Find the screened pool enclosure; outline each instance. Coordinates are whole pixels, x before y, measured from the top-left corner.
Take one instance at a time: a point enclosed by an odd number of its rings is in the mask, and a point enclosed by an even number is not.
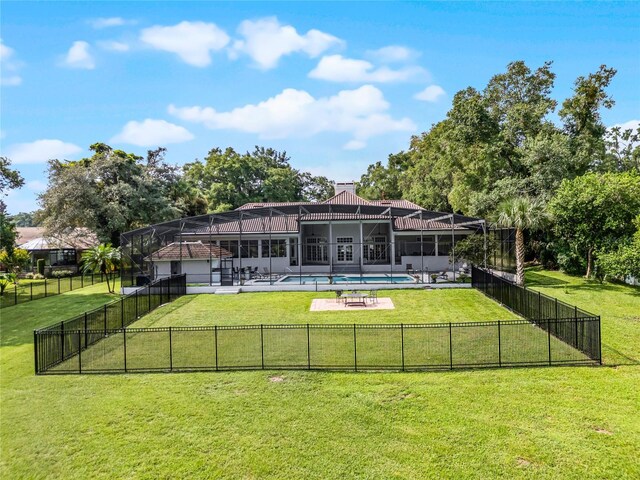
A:
[[[124,233],[121,238],[123,254],[122,287],[144,285],[152,281],[178,274],[185,274],[189,285],[257,285],[327,283],[419,283],[432,281],[434,276],[440,276],[434,281],[456,281],[469,272],[470,262],[456,256],[456,243],[470,235],[485,235],[492,234],[484,220],[460,215],[416,209],[413,203],[401,201],[371,203],[351,194],[349,204],[325,203],[248,204],[232,211],[178,219]],[[484,264],[495,259],[496,255],[485,248]],[[398,204],[413,207],[403,209]]]

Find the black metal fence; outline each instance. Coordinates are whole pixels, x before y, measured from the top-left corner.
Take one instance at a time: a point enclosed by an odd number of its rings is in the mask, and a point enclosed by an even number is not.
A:
[[[472,286],[528,320],[554,337],[583,353],[589,358],[602,364],[600,317],[537,291],[531,290],[517,285],[488,271],[483,270],[474,266],[472,270]]]
[[[39,330],[34,331],[34,344],[35,366],[36,373],[43,373],[69,361],[74,362],[76,358],[80,367],[82,351],[92,351],[91,346],[101,343],[110,344],[109,338],[117,331],[121,332],[140,317],[161,305],[172,301],[186,293],[186,280],[184,274],[156,281],[120,299],[93,310],[64,321]]]
[[[253,369],[366,370],[415,370],[594,363],[585,354],[571,347],[551,334],[551,328],[542,329],[526,320],[431,324],[265,325],[145,328],[73,329],[36,332],[36,343],[41,354],[37,359],[39,373],[95,373]],[[548,322],[562,326],[575,324],[575,319],[555,319]],[[597,320],[578,320],[581,329],[597,324]]]
[[[523,316],[527,320],[420,324],[304,324],[141,328],[127,328],[135,319],[186,293],[186,279],[184,275],[159,280],[101,308],[34,332],[36,373],[86,373],[266,369],[391,370],[416,370],[543,365],[592,364],[600,361],[600,318],[556,299],[517,286],[488,272],[474,268],[472,273],[474,286],[502,304]]]
[[[0,308],[12,306],[23,303],[64,293],[81,288],[104,282],[106,278],[104,274],[92,274],[46,279],[39,281],[24,281],[6,289],[0,297]],[[120,275],[116,272],[111,276],[115,279]]]

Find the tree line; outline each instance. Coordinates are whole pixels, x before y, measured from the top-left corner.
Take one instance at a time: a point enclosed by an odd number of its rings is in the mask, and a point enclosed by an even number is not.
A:
[[[519,277],[522,282],[524,259],[537,260],[545,265],[587,275],[621,274],[640,276],[640,260],[634,240],[640,220],[640,129],[606,128],[601,116],[602,110],[612,108],[615,102],[607,90],[617,71],[604,65],[595,72],[575,79],[572,95],[559,105],[551,96],[555,79],[550,61],[533,70],[521,60],[508,64],[505,72],[494,75],[482,91],[471,87],[456,93],[445,119],[435,124],[426,132],[412,137],[408,150],[390,155],[386,164],[380,162],[370,165],[358,183],[358,193],[366,198],[406,198],[428,209],[460,213],[490,219],[501,225],[515,227],[517,232],[516,247]],[[625,258],[624,265],[615,262],[615,258]],[[473,245],[460,247],[473,250]]]
[[[121,232],[182,217],[234,209],[249,202],[323,201],[334,194],[334,185],[326,178],[292,168],[288,154],[270,148],[256,147],[253,152],[239,153],[232,148],[211,150],[205,158],[180,166],[168,164],[165,160],[166,148],[150,149],[144,157],[113,148],[103,142],[90,145],[92,156],[75,161],[53,159],[48,162],[48,187],[39,197],[40,210],[33,214],[20,213],[8,221],[3,209],[3,228],[7,228],[7,244],[13,244],[16,225],[41,226],[50,234],[62,235],[78,227],[83,227],[95,232],[101,242],[119,245]],[[19,174],[10,168],[10,162],[7,158],[2,165],[6,170],[7,188],[19,188],[23,182]]]

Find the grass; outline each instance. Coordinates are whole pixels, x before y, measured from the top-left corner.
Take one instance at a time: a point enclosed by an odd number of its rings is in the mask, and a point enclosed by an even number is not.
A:
[[[39,377],[33,375],[32,329],[98,305],[110,296],[85,289],[1,311],[0,385],[2,414],[0,418],[1,472],[4,478],[289,478],[478,478],[619,479],[640,477],[637,453],[640,443],[640,401],[638,397],[640,345],[640,290],[616,285],[599,286],[556,273],[535,272],[568,283],[535,287],[603,316],[605,368],[577,367],[528,368],[428,373],[350,373],[270,371]],[[144,321],[159,324],[181,316],[172,306],[163,308]],[[241,297],[222,297],[216,311],[206,304],[201,306],[202,318],[225,314],[223,305]],[[436,321],[455,310],[446,304],[423,313]],[[296,313],[295,301],[281,306]],[[407,306],[410,312],[422,308],[418,302]],[[415,292],[426,297],[436,292]]]
[[[434,328],[406,327],[401,330],[397,323],[414,324],[453,322],[475,322],[519,318],[475,290],[447,290],[426,291],[413,290],[380,292],[380,296],[390,296],[396,306],[395,310],[336,312],[310,312],[309,307],[314,297],[336,298],[331,292],[250,293],[233,296],[200,295],[183,297],[158,309],[131,325],[134,329],[126,334],[126,367],[131,370],[163,370],[233,368],[261,368],[263,360],[266,368],[272,367],[356,369],[364,369],[387,368],[393,369],[448,368],[452,361],[454,366],[541,363],[548,363],[548,341],[551,345],[553,361],[589,361],[586,356],[531,324],[501,325],[501,357],[498,353],[497,325],[458,326],[451,329],[446,325]],[[122,333],[102,340],[82,354],[82,372],[123,370],[125,366],[125,343]],[[214,326],[222,326],[216,333],[212,330],[180,331],[135,331],[141,327]],[[55,367],[54,371],[77,371],[80,367],[77,356]],[[333,328],[277,328],[268,326],[282,324],[331,324]],[[354,324],[373,324],[395,324],[384,328],[353,328]],[[252,329],[227,329],[223,327],[249,325]],[[450,356],[450,341],[454,349]]]

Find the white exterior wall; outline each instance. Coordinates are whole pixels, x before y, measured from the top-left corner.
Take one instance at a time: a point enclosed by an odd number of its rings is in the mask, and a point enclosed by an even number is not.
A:
[[[182,259],[182,265],[181,272],[185,274],[187,283],[209,283],[210,268],[209,259]],[[156,278],[171,276],[171,261],[156,261],[154,264]],[[215,283],[220,281],[220,274],[216,272],[211,274],[212,281]],[[219,262],[217,258],[213,258],[211,264],[213,269],[218,268]]]

